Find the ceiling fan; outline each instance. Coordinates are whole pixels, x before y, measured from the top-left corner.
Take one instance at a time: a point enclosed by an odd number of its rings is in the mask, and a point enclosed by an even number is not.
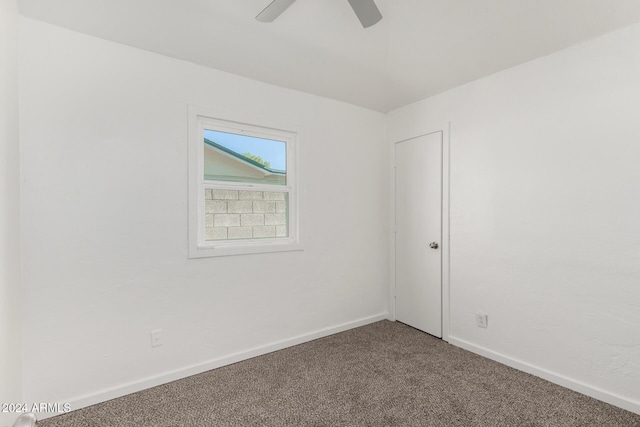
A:
[[[374,0],[348,0],[348,1],[364,28],[370,27],[378,22],[382,19],[382,15],[375,3]],[[273,0],[265,9],[256,16],[256,20],[263,22],[272,22],[290,6],[296,0]]]

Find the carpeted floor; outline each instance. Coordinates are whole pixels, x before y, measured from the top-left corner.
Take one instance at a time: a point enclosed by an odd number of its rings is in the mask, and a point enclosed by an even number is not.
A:
[[[455,347],[400,323],[383,321],[211,371],[39,422],[40,427],[239,426],[311,426],[555,426],[640,426],[640,416],[593,399]]]

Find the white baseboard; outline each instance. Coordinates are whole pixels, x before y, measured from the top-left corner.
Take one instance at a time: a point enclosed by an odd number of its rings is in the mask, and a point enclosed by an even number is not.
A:
[[[309,333],[282,340],[197,364],[185,367],[140,380],[124,384],[90,394],[69,399],[64,401],[70,403],[72,409],[76,410],[153,387],[157,386],[231,364],[276,351],[365,325],[383,320],[388,319],[388,313],[382,313],[377,315],[360,319],[335,326],[325,328]],[[54,413],[38,413],[38,418],[43,419],[60,414]]]
[[[610,404],[635,413],[640,414],[640,402],[629,399],[573,379],[513,358],[477,345],[468,342],[464,340],[449,336],[448,341],[451,344],[524,372],[531,374],[561,386]]]

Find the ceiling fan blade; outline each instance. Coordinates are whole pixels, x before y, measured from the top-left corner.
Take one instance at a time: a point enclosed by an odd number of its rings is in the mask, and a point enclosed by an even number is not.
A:
[[[375,3],[374,0],[348,0],[351,6],[361,23],[364,28],[367,28],[377,23],[382,19],[382,15]]]
[[[295,0],[274,0],[261,12],[257,15],[255,19],[262,22],[271,22],[273,21],[286,10],[289,6],[295,2]]]

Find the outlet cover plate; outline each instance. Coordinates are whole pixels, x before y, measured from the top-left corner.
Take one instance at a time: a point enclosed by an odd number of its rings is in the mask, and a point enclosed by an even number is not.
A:
[[[153,347],[157,347],[163,345],[163,338],[162,334],[163,330],[161,329],[158,329],[151,331],[151,346]]]
[[[476,314],[476,325],[481,328],[487,328],[488,326],[488,316],[486,313],[478,312]]]

